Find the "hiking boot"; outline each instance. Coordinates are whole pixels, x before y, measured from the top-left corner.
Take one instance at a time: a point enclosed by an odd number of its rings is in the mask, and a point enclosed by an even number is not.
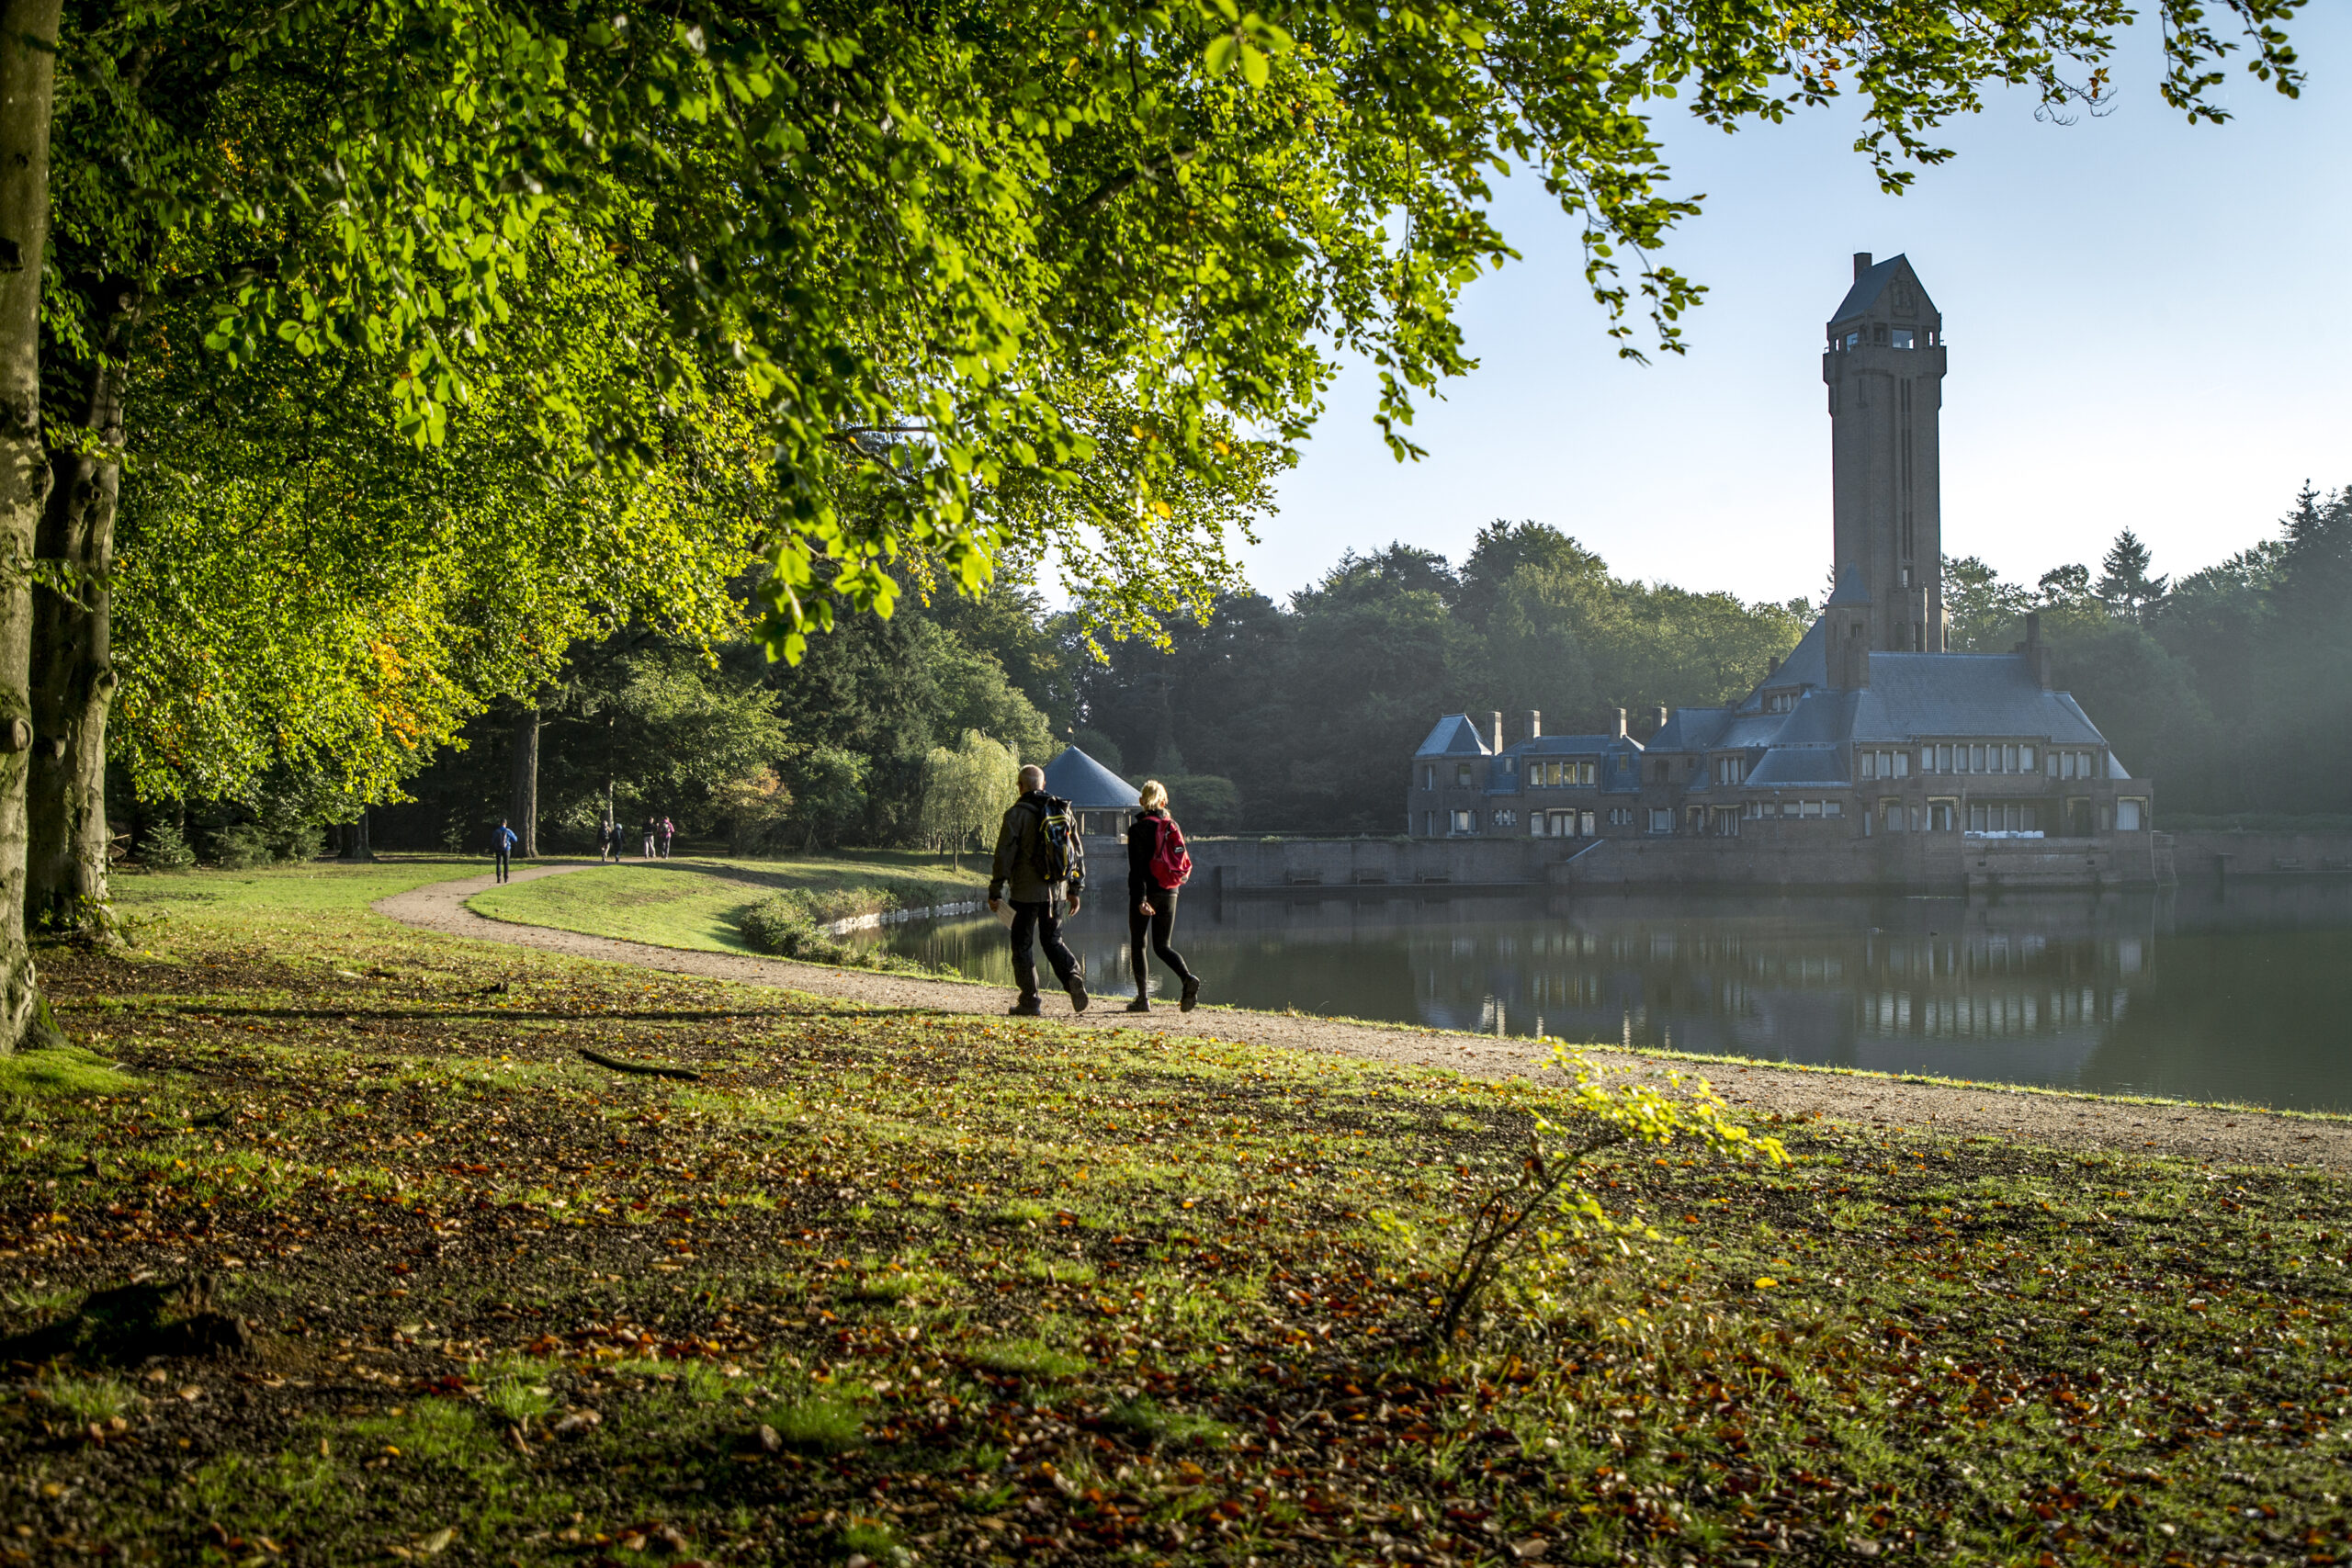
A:
[[[1018,1017],[1037,1017],[1043,1015],[1040,998],[1033,994],[1020,998],[1007,1011],[1008,1016]]]
[[[1082,976],[1074,976],[1068,983],[1067,988],[1074,1012],[1081,1014],[1088,1009],[1090,998]]]
[[[1149,1013],[1152,1010],[1148,997],[1139,996],[1128,1003],[1125,1010],[1130,1013]]]
[[[1182,987],[1180,1003],[1180,1011],[1189,1012],[1194,1009],[1201,984],[1197,976],[1185,980]]]

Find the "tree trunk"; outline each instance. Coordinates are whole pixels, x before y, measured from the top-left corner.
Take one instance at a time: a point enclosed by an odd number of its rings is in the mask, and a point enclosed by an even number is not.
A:
[[[370,844],[368,809],[364,806],[356,820],[342,829],[343,844],[340,858],[349,862],[371,862],[375,860]]]
[[[536,833],[538,807],[538,765],[541,709],[535,705],[525,707],[514,719],[512,738],[509,823],[519,838],[514,852],[516,858],[536,859],[537,852]]]
[[[94,325],[103,323],[98,357],[84,370],[81,444],[52,454],[51,488],[37,539],[37,558],[62,567],[74,581],[34,588],[30,702],[35,737],[28,779],[28,850],[24,918],[34,930],[102,937],[106,931],[109,837],[105,795],[106,728],[117,679],[110,661],[110,571],[124,432],[124,360],[139,305],[127,282],[100,280],[87,293]]]
[[[40,998],[24,923],[27,858],[27,772],[32,735],[29,703],[31,589],[17,563],[31,560],[51,476],[40,423],[40,292],[49,222],[49,159],[54,61],[62,0],[0,0],[0,558],[11,568],[0,581],[0,1051],[54,1041],[58,1031]]]

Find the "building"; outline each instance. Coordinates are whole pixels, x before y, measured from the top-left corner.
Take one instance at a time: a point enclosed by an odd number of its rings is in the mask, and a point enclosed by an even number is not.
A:
[[[1587,840],[1763,840],[1775,846],[1821,849],[1895,835],[1947,835],[1951,855],[1880,856],[1852,864],[1894,881],[1955,870],[1968,840],[2067,840],[2073,849],[2105,848],[2115,864],[2140,865],[2115,840],[2151,831],[2151,788],[2132,776],[2072,695],[2052,688],[2049,654],[2030,615],[2026,639],[2007,655],[1947,652],[1940,577],[1938,424],[1946,357],[1940,318],[1905,257],[1880,264],[1857,254],[1853,285],[1829,322],[1824,366],[1832,424],[1835,590],[1804,638],[1741,702],[1722,707],[1657,710],[1645,739],[1634,739],[1619,709],[1613,733],[1545,736],[1533,712],[1513,739],[1496,713],[1483,730],[1464,714],[1442,718],[1415,754],[1406,798],[1413,837],[1526,837]]]
[[[1074,745],[1067,748],[1044,769],[1046,793],[1069,801],[1082,837],[1123,835],[1139,805],[1139,791]]]

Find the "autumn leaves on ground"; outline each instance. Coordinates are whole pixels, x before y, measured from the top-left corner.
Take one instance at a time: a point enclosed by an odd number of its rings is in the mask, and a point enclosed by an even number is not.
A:
[[[417,862],[141,879],[126,888],[141,944],[124,955],[47,958],[74,1049],[10,1059],[0,1233],[1,1561],[240,1563],[1117,1561],[1750,1563],[1846,1560],[2330,1562],[2344,1555],[2345,1226],[2340,1182],[2311,1172],[2237,1171],[1792,1124],[1784,1168],[1700,1161],[1682,1145],[1617,1155],[1589,1184],[1617,1218],[1655,1226],[1657,1242],[1562,1238],[1515,1267],[1450,1348],[1427,1342],[1432,1292],[1478,1200],[1516,1171],[1532,1115],[1564,1113],[1560,1092],[1137,1032],[871,1010],[413,934],[367,912],[369,898],[474,868]],[[616,1073],[582,1060],[579,1049],[695,1070],[695,1082]]]

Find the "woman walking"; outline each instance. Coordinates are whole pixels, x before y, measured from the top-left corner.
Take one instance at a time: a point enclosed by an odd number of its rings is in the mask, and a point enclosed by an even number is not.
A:
[[[1153,952],[1182,983],[1180,1011],[1193,1010],[1201,983],[1170,943],[1179,888],[1190,871],[1190,859],[1183,850],[1182,833],[1169,815],[1167,789],[1159,781],[1150,780],[1139,791],[1140,810],[1131,823],[1126,840],[1129,874],[1128,900],[1132,965],[1138,993],[1125,1010],[1134,1013],[1150,1012],[1147,933]]]

